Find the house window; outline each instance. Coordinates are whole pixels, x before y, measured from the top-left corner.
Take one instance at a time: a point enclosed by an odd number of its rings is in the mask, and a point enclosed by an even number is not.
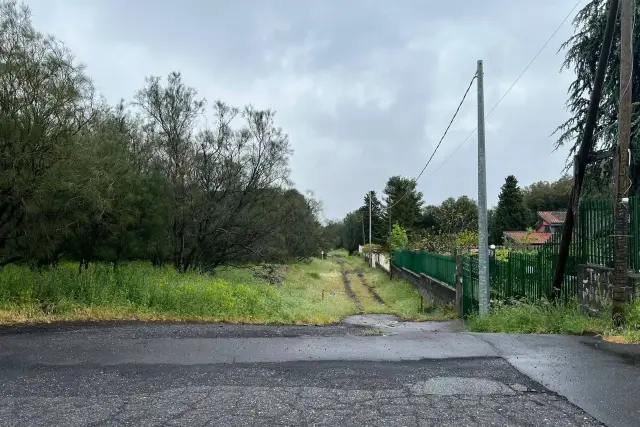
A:
[[[544,230],[544,232],[550,232],[551,229],[549,225],[545,225]]]

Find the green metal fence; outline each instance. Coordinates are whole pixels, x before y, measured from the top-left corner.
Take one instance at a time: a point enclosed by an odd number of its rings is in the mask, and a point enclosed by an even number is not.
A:
[[[579,256],[583,263],[613,267],[614,251],[614,214],[613,203],[608,200],[591,200],[582,202],[579,209],[578,232],[576,242],[580,249]],[[629,233],[628,240],[629,256],[628,265],[630,270],[640,271],[640,196],[631,196],[628,201],[629,223]]]
[[[477,311],[479,306],[478,293],[479,288],[478,281],[478,257],[474,256],[465,256],[462,261],[463,273],[463,277],[462,286],[463,290],[462,307],[462,313],[464,317],[473,312]]]
[[[562,233],[555,233],[547,242],[536,250],[529,252],[510,252],[506,260],[490,259],[489,267],[491,298],[501,300],[512,298],[523,298],[531,301],[553,296],[552,282],[558,259]],[[567,261],[561,298],[565,300],[575,297],[579,291],[577,276],[577,267],[581,264],[590,264],[613,267],[614,212],[612,202],[605,200],[590,200],[581,202]],[[456,280],[456,266],[453,258],[433,253],[417,252],[400,252],[394,254],[394,264],[418,273],[423,273],[455,287]],[[465,315],[478,309],[478,257],[473,255],[468,255],[463,258],[463,311]],[[640,196],[629,197],[629,270],[640,271]]]
[[[442,282],[455,289],[457,273],[455,260],[451,256],[441,255],[436,253],[424,252],[402,251],[393,253],[393,263],[399,268],[404,268],[418,274],[422,273]]]

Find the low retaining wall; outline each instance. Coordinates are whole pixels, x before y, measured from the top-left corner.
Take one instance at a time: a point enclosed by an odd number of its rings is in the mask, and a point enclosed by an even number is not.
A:
[[[611,302],[613,285],[613,269],[607,267],[587,264],[587,265],[577,265],[577,273],[579,290],[578,297],[579,302],[583,310],[592,314],[598,314]],[[635,297],[640,287],[640,275],[635,273],[630,272],[628,276],[627,294],[630,299]]]
[[[383,271],[388,274],[389,274],[389,262],[383,254],[376,253],[372,253],[375,265],[375,267]],[[369,255],[365,253],[364,257],[368,264],[371,265],[370,261],[369,260]]]
[[[399,268],[392,264],[390,265],[392,278],[402,278],[413,284],[423,296],[438,305],[447,305],[456,306],[456,289],[452,288],[441,282],[423,274],[417,274],[404,268]]]

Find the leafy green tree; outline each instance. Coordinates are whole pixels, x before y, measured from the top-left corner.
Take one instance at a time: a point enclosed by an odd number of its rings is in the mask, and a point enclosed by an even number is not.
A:
[[[358,250],[358,246],[364,244],[364,236],[363,221],[361,216],[361,212],[358,210],[347,214],[343,220],[340,247],[345,248],[350,254]]]
[[[518,182],[515,176],[511,175],[505,179],[505,183],[501,188],[498,204],[492,217],[493,223],[490,238],[491,242],[495,244],[501,244],[503,237],[503,232],[508,231],[523,231],[526,227],[527,210],[524,204],[522,191],[518,185]]]
[[[457,199],[451,197],[442,202],[442,204],[435,209],[435,215],[438,226],[438,232],[446,234],[456,234],[465,231],[478,231],[478,226],[477,215],[478,217],[477,205],[475,201],[466,196],[462,196]]]
[[[435,233],[440,229],[440,225],[438,221],[438,206],[434,205],[428,205],[423,208],[422,212],[422,216],[420,222],[419,227],[429,233]]]
[[[575,32],[562,46],[565,51],[565,59],[563,69],[571,70],[575,75],[575,80],[569,87],[567,104],[571,117],[557,128],[559,136],[557,146],[570,145],[572,155],[577,151],[586,120],[588,106],[606,22],[608,0],[590,0],[577,14],[573,21]],[[620,88],[619,78],[620,62],[620,23],[618,19],[614,32],[612,47],[609,58],[595,134],[594,149],[607,149],[617,146],[617,123]],[[612,161],[607,161],[588,165],[584,194],[600,193],[607,188],[612,180]],[[631,166],[630,173],[632,183],[630,194],[640,194],[640,140],[638,134],[638,126],[640,122],[640,110],[633,107],[632,116]],[[632,101],[635,105],[640,99],[640,80],[637,75],[640,68],[640,30],[636,26],[633,36],[633,65],[634,73],[628,89],[632,94]],[[634,8],[635,20],[640,19],[640,8]]]
[[[405,231],[398,223],[394,224],[390,235],[389,236],[389,246],[392,252],[395,251],[403,251],[407,249],[409,243],[407,235]]]
[[[222,264],[303,258],[316,255],[323,244],[322,204],[310,194],[302,194],[290,187],[288,163],[290,152],[288,135],[276,125],[273,111],[233,107],[219,101],[208,107],[194,89],[185,85],[179,72],[172,72],[165,81],[150,76],[135,97],[131,111],[123,101],[113,107],[97,101],[91,81],[64,46],[53,37],[44,36],[33,28],[28,8],[19,6],[15,1],[0,1],[0,266],[15,262],[27,263],[36,269],[63,258],[78,261],[81,269],[94,261],[117,263],[130,259],[149,259],[155,264],[170,262],[181,271],[193,268],[211,270]],[[204,114],[212,114],[215,120],[202,120]]]
[[[0,5],[0,265],[18,261],[37,263],[54,261],[61,255],[64,243],[76,226],[87,219],[77,205],[83,203],[78,196],[83,193],[82,181],[76,173],[84,156],[82,145],[76,136],[88,123],[92,112],[93,86],[81,67],[73,61],[71,53],[59,42],[36,31],[32,26],[29,10],[12,1],[2,1]]]
[[[387,214],[391,216],[391,221],[398,224],[404,229],[408,231],[416,229],[419,225],[422,217],[423,194],[417,190],[415,180],[405,178],[398,176],[392,176],[388,181],[383,192],[385,196],[384,195],[383,199],[387,208]]]
[[[554,182],[541,181],[531,184],[523,189],[523,200],[527,210],[527,226],[534,226],[538,220],[537,211],[550,211],[565,210],[569,203],[573,179],[567,176],[565,176]]]

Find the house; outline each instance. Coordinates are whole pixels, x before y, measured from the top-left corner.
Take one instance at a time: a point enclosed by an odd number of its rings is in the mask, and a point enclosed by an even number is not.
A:
[[[556,233],[561,232],[566,215],[566,211],[538,211],[537,213],[539,218],[534,231],[506,231],[503,233],[505,240],[509,243],[534,246],[539,246],[544,244]]]
[[[565,220],[566,215],[566,211],[539,211],[537,212],[539,220],[536,226],[536,232],[555,233],[561,231],[563,225]]]

